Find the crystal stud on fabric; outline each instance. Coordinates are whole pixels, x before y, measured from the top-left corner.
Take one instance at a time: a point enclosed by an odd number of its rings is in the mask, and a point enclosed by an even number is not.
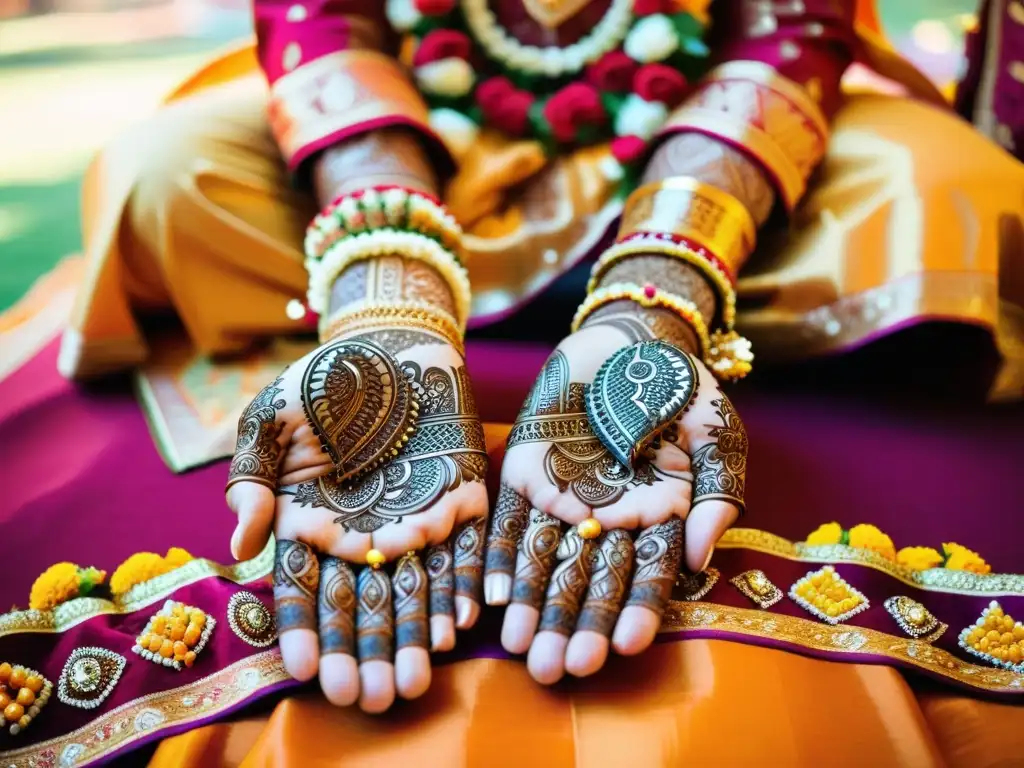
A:
[[[647,445],[675,421],[690,404],[697,388],[696,371],[689,355],[665,341],[645,341],[622,349],[606,360],[585,393],[587,415],[595,434],[618,461],[626,467],[632,467]]]
[[[275,619],[269,608],[253,593],[246,591],[238,591],[230,598],[227,608],[227,620],[233,633],[246,643],[255,647],[267,647],[275,641],[277,636]]]
[[[961,631],[958,644],[967,652],[993,665],[1024,674],[1024,624],[1005,613],[997,601],[992,601],[975,622]]]
[[[7,728],[12,736],[17,735],[31,724],[48,702],[52,693],[52,683],[35,670],[2,662],[0,666],[0,729]]]
[[[828,565],[816,571],[812,571],[793,584],[789,592],[790,598],[799,605],[813,615],[829,624],[838,624],[867,609],[869,605],[867,598],[842,578],[832,566]]]
[[[720,573],[717,569],[708,567],[705,571],[695,574],[681,573],[678,578],[673,593],[673,599],[691,601],[697,601],[706,596],[720,579]]]
[[[151,618],[133,646],[132,651],[148,660],[179,671],[185,667],[191,667],[206,645],[217,621],[200,609],[168,599],[160,611]]]
[[[92,709],[98,707],[110,694],[121,677],[126,664],[126,657],[106,649],[95,647],[82,647],[74,650],[65,663],[57,684],[57,696],[62,703],[84,709]]]
[[[924,638],[929,642],[936,640],[948,629],[948,625],[942,623],[921,603],[905,596],[895,596],[885,600],[884,607],[906,634],[915,639]]]
[[[758,569],[746,571],[729,580],[739,591],[762,609],[766,609],[779,602],[783,598],[783,593],[775,584],[771,582],[763,571]]]

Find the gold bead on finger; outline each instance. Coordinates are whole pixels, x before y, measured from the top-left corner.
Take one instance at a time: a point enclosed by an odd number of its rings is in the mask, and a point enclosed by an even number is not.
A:
[[[577,532],[580,537],[585,540],[595,539],[601,535],[602,529],[600,522],[596,519],[591,517],[581,522],[577,527]]]
[[[369,566],[376,570],[387,561],[384,555],[380,550],[373,548],[368,551],[366,555],[366,561]]]

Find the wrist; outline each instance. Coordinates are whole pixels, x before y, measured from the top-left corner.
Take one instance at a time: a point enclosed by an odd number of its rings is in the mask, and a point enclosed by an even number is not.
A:
[[[627,343],[648,339],[659,339],[670,342],[679,348],[699,358],[701,354],[700,340],[692,327],[672,311],[661,307],[645,307],[627,298],[608,303],[597,310],[584,321],[579,330],[583,331],[596,326],[610,327],[620,332],[625,338]]]

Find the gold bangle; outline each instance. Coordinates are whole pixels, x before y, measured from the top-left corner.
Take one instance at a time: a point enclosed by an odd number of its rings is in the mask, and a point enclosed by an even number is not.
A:
[[[717,137],[748,152],[773,179],[787,209],[791,211],[805,191],[807,179],[824,154],[828,139],[827,122],[820,108],[801,86],[781,75],[771,65],[750,61],[735,61],[719,66],[705,77],[699,90],[668,118],[661,132],[688,130]]]
[[[601,279],[614,264],[629,257],[656,254],[685,261],[693,266],[706,276],[716,290],[721,306],[722,325],[728,330],[732,330],[735,322],[736,306],[736,293],[729,275],[715,261],[708,259],[706,254],[675,241],[668,236],[651,235],[635,235],[628,240],[615,244],[605,251],[595,264],[587,287],[588,293],[596,292]]]
[[[630,300],[645,308],[664,308],[672,312],[692,328],[700,346],[700,356],[713,373],[721,379],[734,380],[744,377],[752,368],[753,357],[750,342],[732,330],[709,333],[707,325],[696,304],[674,293],[662,291],[651,285],[641,286],[634,283],[614,283],[589,294],[577,311],[572,323],[572,331],[577,332],[588,317],[600,307],[619,300]]]
[[[619,231],[619,240],[641,233],[670,233],[698,244],[719,260],[733,281],[756,244],[757,229],[753,217],[744,205],[733,195],[693,177],[679,176],[645,185],[635,190],[625,203]]]
[[[425,302],[410,301],[385,304],[358,302],[347,306],[322,321],[320,327],[320,338],[322,343],[367,330],[392,329],[414,330],[430,333],[442,339],[452,346],[460,355],[464,355],[464,343],[458,324],[449,313]]]

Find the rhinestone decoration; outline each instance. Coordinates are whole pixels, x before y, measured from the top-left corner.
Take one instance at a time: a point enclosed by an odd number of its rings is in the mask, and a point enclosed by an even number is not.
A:
[[[696,574],[681,573],[678,578],[673,593],[673,599],[691,601],[698,601],[708,594],[720,578],[720,572],[714,568],[707,568],[706,570]]]
[[[107,649],[95,647],[83,647],[75,649],[66,661],[58,681],[57,690],[58,699],[65,704],[84,709],[92,709],[97,707],[108,697],[121,677],[127,661],[125,657]]]
[[[739,591],[762,609],[766,609],[779,602],[783,598],[783,593],[775,584],[771,582],[763,571],[758,569],[746,571],[729,580]]]
[[[227,619],[230,627],[236,636],[246,643],[255,647],[267,647],[275,641],[277,636],[276,625],[273,614],[255,594],[247,591],[238,591],[230,598],[227,608]]]
[[[813,615],[825,622],[834,625],[842,622],[867,609],[869,605],[867,598],[841,577],[832,566],[828,565],[816,571],[810,572],[792,585],[788,594],[792,600]]]
[[[916,639],[927,636],[927,640],[931,642],[937,639],[948,629],[948,625],[942,623],[921,603],[905,596],[895,596],[887,599],[884,603],[884,607],[906,634]]]
[[[179,671],[186,667],[191,667],[208,642],[216,623],[215,619],[200,609],[167,599],[162,609],[151,618],[133,646],[132,652],[150,661]]]
[[[997,601],[992,601],[973,625],[964,628],[959,635],[959,645],[967,652],[993,665],[1007,669],[1024,675],[1024,624],[1005,613]]]
[[[52,683],[35,670],[20,666],[13,666],[9,663],[5,662],[0,665],[0,729],[7,728],[12,736],[16,736],[30,725],[49,701],[53,687]]]

